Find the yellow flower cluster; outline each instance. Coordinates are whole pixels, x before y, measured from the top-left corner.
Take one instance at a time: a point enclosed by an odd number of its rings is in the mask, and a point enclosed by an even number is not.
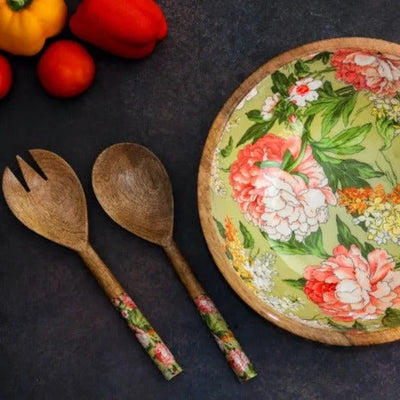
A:
[[[400,133],[400,101],[396,98],[383,98],[374,95],[369,98],[375,104],[372,111],[372,115],[374,115],[379,119],[386,118],[395,122],[396,123],[394,126],[396,134]]]
[[[373,240],[379,245],[385,244],[390,241],[400,245],[400,184],[391,193],[386,193],[380,184],[375,189],[365,189],[347,188],[339,192],[339,204],[345,206],[348,212],[354,214],[356,213],[361,214],[352,221],[356,224],[363,224],[367,230],[369,240]],[[359,191],[360,197],[356,196]]]
[[[233,225],[228,215],[225,219],[225,236],[226,238],[225,243],[226,249],[232,257],[232,264],[235,269],[239,274],[241,278],[250,281],[254,280],[252,274],[245,268],[248,263],[248,259],[246,255],[245,250],[240,240],[238,233],[236,229]]]

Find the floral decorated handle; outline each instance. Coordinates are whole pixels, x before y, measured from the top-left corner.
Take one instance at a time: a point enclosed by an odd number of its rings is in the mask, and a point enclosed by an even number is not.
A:
[[[87,247],[83,248],[79,253],[83,260],[106,294],[127,322],[129,327],[133,330],[139,342],[149,355],[167,380],[169,380],[181,372],[182,370],[167,347],[137,307],[133,301],[125,292],[123,288],[92,247],[88,243]]]
[[[170,259],[179,277],[195,304],[203,320],[206,324],[223,352],[228,362],[240,381],[247,381],[256,376],[257,374],[255,370],[225,321],[210,298],[205,293],[204,289],[194,275],[189,265],[181,252],[175,242],[172,241],[169,245],[164,247],[164,250]]]
[[[171,379],[175,376],[179,374],[182,370],[172,354],[159,336],[144,316],[130,297],[125,293],[123,293],[119,296],[112,299],[113,303],[127,322],[130,329],[134,332],[137,339],[167,380]]]
[[[234,372],[240,381],[248,381],[257,375],[257,373],[246,355],[242,350],[240,345],[229,328],[226,322],[210,298],[206,294],[202,294],[195,298],[194,300],[197,306],[199,313],[213,335],[217,343]]]

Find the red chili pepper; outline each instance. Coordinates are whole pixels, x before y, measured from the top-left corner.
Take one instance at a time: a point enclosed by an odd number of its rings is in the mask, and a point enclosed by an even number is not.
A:
[[[158,5],[152,0],[83,0],[80,4],[70,20],[70,29],[76,36],[85,41],[116,55],[127,58],[140,58],[148,56],[154,50],[156,43],[164,38],[167,33],[167,24],[163,13]]]

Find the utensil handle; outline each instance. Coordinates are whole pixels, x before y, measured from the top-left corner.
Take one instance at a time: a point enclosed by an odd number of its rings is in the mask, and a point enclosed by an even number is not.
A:
[[[118,309],[122,316],[126,321],[130,329],[134,332],[137,339],[141,345],[148,354],[164,376],[168,380],[179,374],[182,370],[172,354],[154,329],[116,279],[92,247],[89,244],[86,249],[80,253],[80,255],[89,269],[114,305]]]
[[[195,304],[203,320],[209,329],[232,369],[240,381],[247,381],[255,377],[257,373],[224,319],[211,299],[206,293],[194,275],[184,257],[175,243],[173,242],[168,246],[163,248],[170,259],[178,275]]]

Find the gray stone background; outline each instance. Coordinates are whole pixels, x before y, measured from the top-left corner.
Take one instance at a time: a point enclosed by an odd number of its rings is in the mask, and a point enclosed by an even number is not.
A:
[[[82,399],[200,400],[277,399],[398,399],[400,347],[397,343],[367,348],[337,348],[311,342],[287,333],[264,320],[244,304],[223,279],[207,250],[198,219],[196,194],[197,172],[203,146],[213,119],[229,95],[246,77],[267,60],[291,48],[320,39],[344,36],[368,36],[400,42],[400,8],[397,0],[320,1],[310,0],[229,0],[159,0],[169,22],[169,36],[148,59],[137,61],[122,60],[90,47],[98,71],[95,83],[87,93],[73,100],[55,100],[43,92],[36,78],[37,58],[10,58],[16,77],[13,91],[0,104],[0,167],[16,167],[15,154],[25,155],[29,148],[44,148],[57,152],[71,164],[81,179],[87,194],[90,222],[90,235],[93,245],[167,342],[184,368],[184,373],[167,383],[147,357],[75,254],[32,233],[15,219],[0,198],[0,400],[27,399],[53,400]],[[260,373],[251,383],[239,384],[207,331],[161,250],[133,236],[113,223],[100,208],[93,195],[90,182],[91,167],[98,153],[107,146],[120,141],[138,142],[152,149],[163,161],[172,179],[176,205],[176,239],[199,277],[227,319]],[[67,2],[71,13],[78,4],[76,0]],[[70,39],[71,34],[67,31],[62,36]]]

